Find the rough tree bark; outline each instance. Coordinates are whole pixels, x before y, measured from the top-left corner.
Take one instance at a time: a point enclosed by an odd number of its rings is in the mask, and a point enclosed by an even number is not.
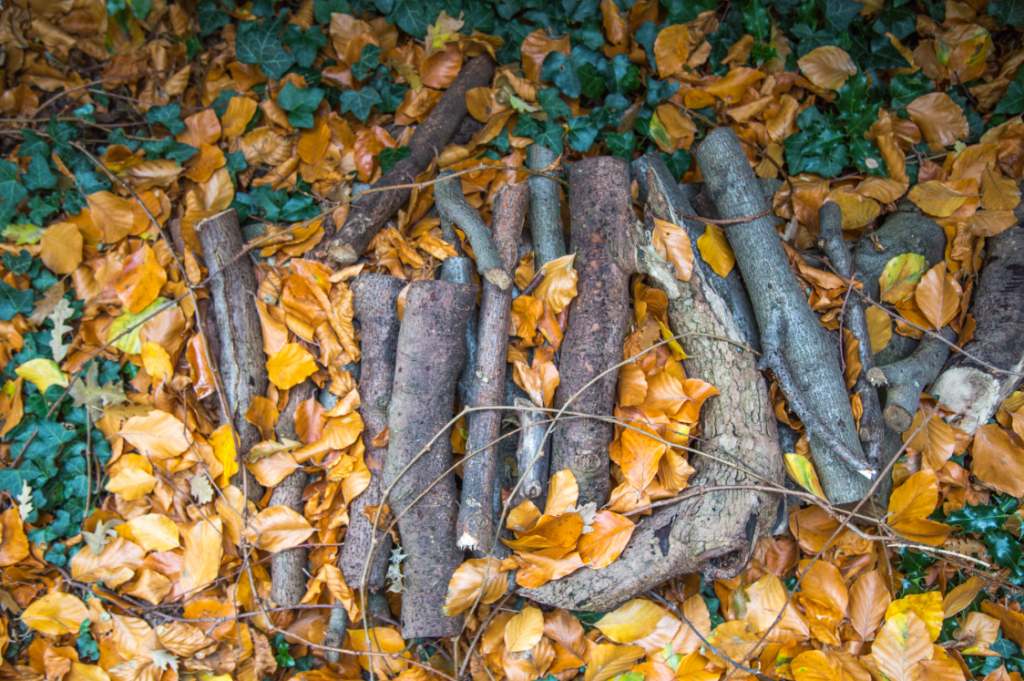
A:
[[[490,85],[494,71],[494,61],[485,53],[472,59],[466,64],[427,117],[416,129],[409,143],[409,156],[399,161],[375,183],[374,189],[414,183],[417,175],[425,171],[451,138],[467,111],[465,98],[468,91],[475,88]],[[330,218],[325,220],[324,229],[329,236],[336,227],[330,240],[325,239],[319,250],[324,250],[329,257],[344,265],[355,263],[382,226],[409,198],[412,189],[398,189],[370,194],[354,202],[344,224],[339,227],[335,226]]]
[[[546,418],[544,413],[536,410],[532,401],[517,396],[511,401],[516,410],[520,431],[516,452],[516,459],[519,472],[519,489],[510,502],[510,508],[514,508],[529,498],[539,509],[544,509],[549,478],[549,444],[546,437],[547,426],[543,422]]]
[[[810,434],[812,455],[826,496],[834,503],[846,503],[864,498],[872,481],[858,470],[870,470],[862,452],[835,345],[809,305],[793,274],[772,218],[767,215],[750,221],[725,227],[725,231],[748,289],[760,332],[764,354],[763,367],[771,369]],[[710,133],[697,151],[696,156],[706,183],[705,189],[724,219],[747,218],[769,209],[735,132],[728,128],[719,128]]]
[[[918,346],[908,357],[884,366],[871,368],[867,373],[867,378],[874,386],[885,387],[885,407],[883,413],[885,424],[895,432],[902,433],[912,426],[913,417],[917,410],[921,394],[938,376],[951,351],[950,345],[933,336],[924,336]],[[941,331],[943,338],[950,342],[956,341],[957,334],[947,325]]]
[[[208,285],[216,321],[219,350],[216,362],[229,413],[221,413],[221,423],[231,423],[238,440],[235,444],[240,471],[232,477],[232,483],[244,491],[248,499],[255,501],[263,496],[263,488],[248,471],[245,465],[250,449],[262,440],[260,429],[246,420],[245,415],[254,397],[264,397],[269,385],[260,320],[253,299],[258,284],[250,261],[246,256],[231,262],[245,247],[236,213],[233,208],[196,223],[195,230],[201,244],[208,272],[221,271],[220,276],[211,280]]]
[[[306,569],[308,549],[303,546],[275,553],[271,558],[271,598],[280,607],[294,607],[299,605],[306,592]],[[279,441],[289,440],[296,441],[300,439],[296,430],[295,417],[301,403],[314,397],[317,388],[310,379],[289,391],[287,404],[277,423],[276,432]],[[308,474],[300,467],[291,473],[274,488],[267,507],[285,506],[302,515],[303,511],[303,493],[308,481]]]
[[[437,209],[443,220],[458,226],[463,230],[472,247],[477,269],[483,277],[503,290],[510,290],[513,278],[506,272],[491,230],[486,226],[477,210],[468,204],[462,189],[462,181],[460,177],[451,177],[451,171],[446,171],[440,176],[448,178],[435,184],[434,192]]]
[[[364,460],[372,478],[367,489],[352,501],[349,510],[349,524],[342,547],[339,565],[347,583],[354,589],[361,589],[365,577],[367,589],[374,590],[384,586],[391,546],[391,536],[377,530],[377,551],[367,571],[366,564],[375,532],[372,521],[364,512],[367,507],[380,505],[382,494],[381,480],[387,446],[377,447],[373,442],[388,426],[388,408],[391,400],[399,326],[397,305],[398,297],[406,282],[390,275],[366,273],[359,276],[352,285],[355,317],[360,322],[362,338],[361,342],[360,411],[364,424],[362,438],[365,449]]]
[[[404,639],[451,636],[460,632],[461,618],[447,618],[442,613],[448,582],[463,557],[456,545],[455,526],[458,503],[454,474],[446,473],[452,466],[451,441],[444,429],[451,418],[457,377],[464,361],[465,324],[476,302],[477,286],[425,280],[410,284],[397,346],[394,379],[388,417],[390,444],[384,464],[384,483],[392,489],[388,502],[396,516],[406,558],[403,564],[404,586],[402,614],[402,634]],[[434,436],[435,442],[421,457],[421,451]]]
[[[472,402],[472,395],[475,383],[472,372],[476,364],[477,350],[477,334],[479,319],[478,311],[474,309],[467,322],[465,336],[466,358],[461,372],[458,379],[457,390],[460,405],[464,407],[469,406]],[[447,282],[470,285],[475,284],[473,275],[476,266],[471,258],[463,256],[446,258],[442,264],[440,280]],[[466,421],[473,419],[471,413]]]
[[[691,219],[683,221],[693,248],[693,267],[699,269],[703,281],[708,283],[725,302],[749,346],[756,351],[760,351],[760,337],[755,316],[739,270],[734,267],[727,277],[721,277],[712,270],[703,259],[699,249],[694,246],[705,231],[705,224]],[[677,183],[671,173],[658,154],[653,152],[643,156],[631,164],[638,185],[640,202],[647,203],[648,190],[648,170],[653,169],[666,192],[667,198],[676,214],[698,215],[687,197],[687,191],[703,188],[702,182],[686,187]]]
[[[500,435],[503,411],[493,410],[472,413],[469,420],[467,452],[476,454],[463,464],[462,501],[457,526],[458,544],[460,548],[486,552],[491,545],[495,529],[493,500],[498,463],[498,447],[495,443]],[[508,338],[511,321],[512,288],[503,289],[491,281],[484,281],[480,306],[475,366],[464,369],[463,374],[470,374],[474,382],[470,406],[477,408],[497,407],[504,404]],[[525,183],[503,187],[494,199],[492,229],[503,272],[511,280],[517,263],[518,246],[530,196],[530,189]]]
[[[689,487],[782,483],[782,462],[774,413],[763,377],[759,374],[754,354],[742,348],[746,341],[725,302],[695,267],[689,283],[677,281],[674,268],[659,257],[634,218],[629,248],[619,252],[622,269],[644,273],[669,297],[669,321],[689,357],[683,363],[688,376],[698,377],[715,385],[721,394],[708,400],[704,408],[702,450],[715,457],[697,456],[692,459],[697,472]],[[601,570],[582,570],[524,594],[529,598],[563,608],[606,611],[681,573],[701,572],[711,578],[732,577],[744,568],[759,539],[769,536],[786,504],[782,498],[762,491],[710,491],[656,511],[652,516],[641,520],[623,554],[610,566]],[[660,180],[657,170],[648,169],[648,203],[653,216],[681,225],[675,209],[694,214],[683,196],[683,202]],[[626,174],[624,163],[618,172]]]
[[[1024,226],[1021,222],[1024,206],[1016,209],[1018,224],[987,240],[987,252],[972,306],[976,327],[973,339],[963,347],[965,352],[1002,371],[994,371],[961,353],[953,355],[931,389],[941,403],[960,415],[950,421],[969,434],[992,418],[1000,403],[1014,391],[1021,381],[1019,374],[1024,367],[1024,307],[1021,303],[1021,293],[1024,288]]]
[[[618,372],[611,371],[597,379],[600,374],[621,361],[623,340],[629,324],[629,274],[616,263],[615,255],[625,252],[630,239],[629,230],[636,219],[633,213],[627,161],[610,157],[597,157],[578,161],[569,169],[571,228],[571,250],[576,253],[575,268],[578,274],[577,297],[571,304],[559,362],[560,383],[555,396],[555,406],[586,414],[605,415],[612,413]],[[600,508],[606,501],[609,489],[609,445],[614,437],[611,423],[590,419],[573,419],[557,426],[554,431],[551,460],[552,473],[568,468],[574,474],[580,490],[579,505],[595,502]]]
[[[530,228],[535,255],[535,267],[537,271],[549,262],[566,255],[564,229],[561,216],[561,204],[559,196],[559,184],[555,180],[532,174],[527,180],[530,190]],[[532,144],[528,149],[528,167],[533,170],[542,171],[558,159],[558,155],[546,147],[538,144]]]
[[[854,387],[855,393],[860,396],[863,412],[860,420],[859,435],[870,462],[877,467],[884,466],[884,426],[877,388],[869,379],[869,374],[873,367],[873,356],[866,314],[866,303],[851,292],[845,306],[844,324],[858,344],[858,355],[862,368]],[[843,213],[838,203],[828,202],[819,209],[819,232],[818,245],[826,254],[837,274],[852,283],[859,278],[855,268],[855,262],[846,244],[842,228]],[[846,339],[842,337],[841,342],[845,343]]]

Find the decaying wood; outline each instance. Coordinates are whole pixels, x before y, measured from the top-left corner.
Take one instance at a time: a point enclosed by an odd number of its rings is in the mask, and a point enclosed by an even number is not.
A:
[[[374,189],[413,183],[418,175],[426,171],[433,160],[447,144],[467,112],[466,94],[469,90],[490,85],[495,65],[490,56],[484,53],[467,62],[429,115],[416,129],[408,145],[409,156],[400,160],[374,184]],[[344,224],[337,228],[329,217],[323,225],[327,234],[334,235],[321,246],[327,255],[342,265],[353,264],[369,245],[375,235],[389,218],[408,201],[412,189],[398,189],[370,194],[354,201]]]
[[[703,409],[702,425],[704,440],[699,446],[709,456],[694,456],[691,460],[697,472],[690,482],[691,487],[706,485],[759,485],[782,482],[782,461],[774,413],[764,379],[757,370],[755,354],[743,348],[745,339],[724,301],[696,267],[689,282],[678,282],[673,267],[660,258],[634,217],[629,248],[618,253],[621,269],[644,273],[669,297],[669,321],[688,357],[683,362],[687,375],[707,381],[718,387],[721,395],[710,398]],[[606,611],[677,575],[698,572],[712,578],[732,577],[744,568],[759,539],[769,536],[786,504],[778,495],[752,491],[718,491],[689,498],[641,520],[624,552],[612,565],[600,570],[583,569],[524,595],[543,603],[571,609]],[[648,169],[648,202],[651,215],[681,225],[674,209],[692,210],[659,181],[657,171]],[[608,170],[619,174],[628,183],[626,164],[611,164]]]
[[[870,463],[878,468],[884,465],[884,426],[877,388],[869,379],[868,375],[873,368],[873,354],[866,314],[866,302],[851,293],[846,303],[843,323],[858,343],[858,356],[862,369],[854,386],[854,393],[860,396],[863,412],[859,422],[859,434]],[[825,252],[837,274],[849,281],[859,279],[855,270],[855,262],[845,242],[842,227],[843,214],[839,204],[829,201],[819,209],[819,232],[818,245]]]
[[[469,406],[472,402],[472,394],[475,384],[473,373],[476,363],[477,353],[479,313],[475,308],[467,321],[465,338],[466,350],[466,359],[458,379],[457,390],[460,406]],[[476,265],[471,258],[463,256],[446,258],[442,263],[440,281],[469,285],[474,283],[474,273]],[[442,217],[442,225],[446,221]],[[472,414],[467,419],[472,419]]]
[[[559,184],[555,180],[537,175],[531,175],[527,180],[530,190],[530,228],[535,256],[535,269],[539,271],[545,264],[566,254],[564,230],[561,214],[561,206]],[[527,166],[533,170],[542,171],[558,160],[558,155],[546,147],[538,144],[532,144],[528,149]]]
[[[355,317],[361,324],[360,412],[364,423],[362,438],[365,449],[364,461],[371,474],[370,485],[350,503],[349,522],[341,552],[339,565],[347,583],[352,589],[361,589],[365,578],[367,589],[374,590],[384,586],[391,543],[391,536],[381,531],[376,532],[376,552],[367,571],[367,561],[375,532],[372,520],[366,514],[367,507],[378,507],[383,493],[381,483],[387,444],[379,447],[373,443],[388,428],[388,410],[394,378],[396,351],[399,332],[397,298],[407,282],[390,275],[363,273],[352,284]]]
[[[402,565],[404,584],[402,615],[402,634],[405,639],[452,636],[460,632],[461,617],[449,618],[442,613],[448,582],[463,558],[456,544],[455,528],[458,500],[452,466],[451,440],[444,428],[451,418],[457,377],[465,358],[465,323],[476,303],[477,286],[422,280],[410,284],[400,329],[396,355],[394,380],[388,417],[390,443],[384,465],[384,483],[391,491],[388,502],[398,520],[405,559]],[[435,442],[421,456],[421,451],[433,437]]]
[[[765,356],[773,361],[767,365],[780,379],[787,374],[792,376],[795,401],[809,405],[810,413],[797,413],[810,432],[812,456],[825,494],[834,503],[857,501],[867,495],[872,481],[844,459],[862,463],[864,459],[842,373],[837,348],[811,308],[792,271],[772,218],[765,216],[748,222],[725,226],[725,232],[745,281],[758,324]],[[695,153],[706,183],[705,190],[724,219],[738,219],[764,212],[768,207],[738,138],[730,128],[720,128],[711,132]],[[821,424],[815,433],[812,423]]]
[[[500,435],[503,412],[496,410],[475,412],[470,415],[466,451],[472,453],[485,448],[463,463],[462,499],[456,534],[460,548],[487,552],[495,531],[494,512],[495,479],[499,462],[496,442]],[[503,289],[488,279],[483,284],[480,305],[475,366],[463,370],[463,375],[469,373],[474,383],[470,406],[480,409],[503,406],[504,400],[508,337],[511,323],[512,287]],[[530,196],[530,189],[525,183],[503,187],[494,198],[492,228],[503,271],[511,281],[516,266],[519,242]]]
[[[630,248],[630,228],[636,219],[633,210],[627,161],[610,157],[597,157],[578,161],[569,169],[571,228],[571,250],[576,253],[575,268],[578,275],[577,296],[570,306],[559,365],[560,384],[555,395],[555,406],[586,414],[605,415],[612,413],[617,379],[617,372],[601,373],[621,361],[623,340],[629,324],[629,273],[619,268],[614,255]],[[609,462],[608,447],[613,438],[613,426],[606,422],[590,419],[575,419],[556,425],[553,436],[551,471],[556,472],[565,469],[572,470],[579,487],[579,504],[605,504],[609,489]]]
[[[212,299],[219,348],[216,362],[229,413],[221,413],[221,423],[231,423],[237,436],[236,449],[240,470],[232,478],[232,483],[241,488],[254,503],[263,496],[263,488],[248,471],[245,465],[250,449],[262,440],[260,429],[246,420],[246,413],[254,397],[265,397],[269,382],[261,325],[253,296],[258,287],[249,258],[234,259],[245,248],[236,211],[230,209],[198,222],[195,227],[208,271],[221,271],[220,276],[209,281],[208,288]]]
[[[271,558],[271,598],[278,607],[297,607],[306,592],[307,579],[305,573],[308,551],[306,547],[300,546],[275,553]],[[301,403],[315,397],[316,386],[310,379],[290,389],[287,404],[277,423],[276,431],[278,442],[301,440],[296,430],[295,417]],[[309,477],[301,467],[291,473],[274,488],[267,507],[285,506],[299,514],[303,514],[303,494]]]
[[[1017,206],[1018,224],[988,239],[986,245],[986,255],[971,310],[976,326],[973,339],[963,346],[964,353],[954,354],[931,389],[941,404],[958,413],[950,421],[969,434],[993,417],[1000,403],[1014,391],[1021,381],[1019,374],[1024,368],[1024,305],[1020,296],[1024,288],[1024,225],[1020,221],[1024,214],[1024,207]],[[968,358],[968,353],[990,366]]]
[[[513,278],[502,267],[502,261],[491,232],[477,211],[467,203],[462,188],[462,181],[460,177],[450,177],[452,171],[445,171],[440,176],[449,178],[434,184],[435,203],[442,219],[460,227],[466,235],[472,248],[478,270],[483,277],[503,290],[510,290]]]

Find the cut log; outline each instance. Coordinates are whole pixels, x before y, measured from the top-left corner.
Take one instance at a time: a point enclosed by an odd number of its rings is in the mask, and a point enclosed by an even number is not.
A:
[[[873,385],[885,387],[885,407],[883,413],[885,424],[898,433],[904,433],[912,424],[914,415],[917,411],[922,392],[936,379],[951,352],[950,345],[933,336],[924,336],[914,352],[904,359],[885,366],[871,368],[867,373],[867,377]],[[947,342],[956,341],[957,335],[948,325],[940,331]]]
[[[748,346],[760,352],[760,337],[755,316],[739,270],[734,267],[727,277],[721,277],[708,266],[696,245],[698,239],[705,233],[705,223],[696,220],[679,217],[681,226],[685,228],[690,239],[693,253],[693,266],[700,270],[702,280],[711,286],[728,307]],[[687,192],[702,189],[703,184],[687,185],[686,189],[675,180],[659,154],[651,152],[633,162],[632,167],[639,190],[639,201],[648,203],[648,170],[653,170],[658,177],[661,186],[665,187],[667,197],[676,215],[698,215],[687,196]]]
[[[458,544],[460,548],[486,553],[489,549],[495,533],[494,510],[495,481],[499,462],[497,440],[500,436],[502,412],[498,410],[472,412],[468,421],[467,453],[474,453],[463,465],[462,501],[457,526]],[[504,405],[505,380],[509,331],[511,324],[512,288],[503,289],[488,279],[483,283],[478,326],[476,363],[468,372],[474,382],[470,406],[480,410]],[[517,263],[519,240],[525,218],[530,195],[529,187],[525,184],[503,186],[494,199],[492,227],[504,274],[511,280]]]
[[[868,378],[873,366],[873,355],[866,314],[867,303],[861,298],[850,293],[845,305],[845,315],[842,322],[858,343],[858,358],[863,366],[854,386],[854,392],[861,397],[862,413],[859,424],[859,436],[868,455],[869,462],[876,467],[884,467],[884,426],[877,388]],[[852,282],[860,278],[855,270],[855,262],[846,244],[842,228],[843,213],[839,204],[829,201],[819,209],[819,230],[818,245],[824,251],[838,275]]]
[[[445,179],[434,184],[434,192],[437,209],[443,220],[461,228],[466,235],[474,253],[477,269],[482,276],[503,290],[510,290],[513,279],[505,270],[491,231],[484,222],[477,210],[468,204],[463,193],[461,177],[452,177],[451,171],[446,171],[441,174]]]
[[[260,429],[246,420],[246,413],[254,398],[265,396],[269,383],[260,319],[254,300],[257,284],[250,260],[246,257],[234,259],[245,248],[236,211],[230,209],[198,222],[195,227],[208,271],[222,273],[208,283],[216,324],[219,349],[216,361],[226,408],[221,410],[221,423],[230,423],[237,438],[236,449],[240,470],[232,478],[232,483],[244,491],[247,498],[255,502],[263,496],[263,488],[248,471],[245,465],[250,449],[262,440]]]
[[[387,501],[396,515],[405,559],[402,568],[405,587],[402,602],[402,634],[405,639],[452,636],[460,632],[461,617],[448,618],[442,612],[448,584],[463,555],[456,545],[455,526],[458,504],[454,474],[448,472],[452,465],[451,441],[445,427],[452,417],[457,376],[465,359],[465,324],[476,303],[477,286],[422,280],[410,284],[398,339],[394,379],[388,417],[390,443],[384,465],[384,482],[391,491]],[[433,445],[423,451],[433,438]]]
[[[973,339],[964,346],[964,353],[953,354],[931,391],[943,405],[959,415],[948,420],[969,434],[993,417],[1000,403],[1014,391],[1021,381],[1020,373],[1024,367],[1024,305],[1021,301],[1021,294],[1024,289],[1024,224],[1020,223],[986,240],[987,252],[972,306],[972,312],[976,325]],[[1018,207],[1016,213],[1020,221],[1024,207]],[[982,361],[969,358],[967,353]]]
[[[812,456],[825,494],[830,501],[837,504],[861,500],[870,489],[872,472],[864,459],[839,362],[838,350],[812,309],[792,272],[772,217],[768,215],[724,228],[747,287],[760,331],[766,361],[761,364],[774,372],[781,385],[788,378],[791,406],[806,405],[804,413],[797,412],[810,434]],[[720,127],[709,134],[695,154],[706,183],[705,190],[724,219],[740,219],[761,213],[769,209],[735,131]]]
[[[576,253],[575,268],[578,274],[577,297],[571,304],[559,362],[560,383],[555,396],[555,407],[600,416],[612,414],[617,379],[615,370],[598,376],[621,361],[623,340],[630,321],[629,292],[629,272],[620,269],[615,256],[631,249],[630,228],[637,221],[633,212],[627,161],[611,157],[595,157],[575,162],[569,170],[571,227],[571,250]],[[551,471],[572,470],[579,487],[579,505],[595,502],[599,508],[606,502],[609,489],[609,445],[614,437],[611,423],[590,419],[574,419],[557,425],[553,435]]]
[[[475,308],[469,318],[466,325],[466,358],[461,372],[458,379],[457,390],[460,405],[464,407],[471,405],[472,401],[472,395],[475,384],[473,373],[476,364],[479,316]],[[474,273],[476,265],[470,257],[447,257],[442,263],[440,281],[470,285],[474,284]]]
[[[694,456],[691,460],[697,472],[689,487],[782,484],[783,466],[773,408],[753,353],[744,349],[745,339],[724,301],[695,267],[689,283],[677,281],[674,268],[659,257],[639,225],[633,224],[631,249],[620,252],[620,265],[624,270],[645,273],[668,297],[669,321],[688,357],[683,362],[687,375],[710,382],[722,393],[708,400],[703,410],[701,450],[716,457]],[[523,594],[540,602],[570,609],[607,611],[669,579],[688,573],[701,573],[711,579],[732,577],[743,569],[761,538],[769,537],[786,505],[779,495],[753,490],[722,490],[694,495],[641,520],[623,554],[606,569],[580,571]],[[649,168],[648,202],[651,215],[681,225],[674,209],[691,210],[688,203],[681,203]]]
[[[418,175],[427,170],[433,160],[447,144],[467,112],[466,94],[469,90],[490,85],[494,71],[494,61],[485,53],[472,59],[466,64],[427,117],[416,129],[408,145],[409,156],[400,160],[374,184],[374,189],[414,183]],[[344,266],[356,262],[386,221],[409,199],[412,189],[404,188],[370,194],[354,201],[344,224],[337,228],[329,217],[324,222],[324,230],[332,238],[324,240],[318,250]]]
[[[383,492],[381,484],[387,445],[377,447],[373,442],[388,426],[388,411],[394,379],[396,351],[399,336],[398,297],[406,282],[390,275],[366,273],[359,276],[352,284],[355,317],[361,324],[360,413],[364,423],[362,438],[365,450],[364,461],[371,474],[370,485],[350,503],[349,522],[340,556],[340,567],[347,583],[352,589],[360,589],[364,584],[370,591],[384,587],[391,545],[390,534],[376,531],[376,554],[367,566],[371,545],[375,533],[372,520],[364,513],[368,507],[379,506]]]
[[[271,598],[278,607],[297,607],[307,590],[306,572],[308,551],[306,547],[300,546],[273,554],[271,558]],[[295,424],[296,413],[304,401],[315,398],[316,386],[310,379],[289,391],[287,404],[277,423],[276,432],[279,443],[286,440],[300,441]],[[308,481],[308,474],[300,467],[291,473],[274,488],[267,507],[284,506],[299,514],[303,514],[303,493]]]
[[[530,228],[535,255],[534,267],[537,271],[549,262],[566,255],[564,230],[561,214],[561,207],[559,183],[552,179],[532,174],[527,180],[530,190]],[[528,149],[528,167],[533,170],[542,171],[558,160],[558,155],[546,147],[538,144],[532,144]]]

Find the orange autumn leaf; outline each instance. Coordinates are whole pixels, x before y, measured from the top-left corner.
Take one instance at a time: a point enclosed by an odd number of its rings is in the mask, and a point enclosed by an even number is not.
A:
[[[675,266],[677,278],[682,281],[689,281],[692,275],[693,255],[689,237],[684,229],[669,222],[654,217],[655,229],[652,236],[652,244],[660,255]]]
[[[534,82],[540,82],[541,68],[545,58],[552,51],[559,52],[569,57],[570,47],[570,37],[566,35],[557,39],[548,39],[545,29],[539,29],[526,36],[520,48],[523,72],[527,79]]]
[[[722,229],[715,225],[707,224],[705,233],[699,238],[697,244],[702,257],[719,277],[727,277],[736,263],[735,256]]]
[[[677,74],[686,63],[689,53],[689,44],[690,40],[688,27],[684,24],[677,24],[662,29],[658,34],[654,43],[654,53],[659,76],[663,79]]]
[[[297,343],[288,343],[268,359],[266,364],[270,380],[278,389],[286,390],[301,383],[318,370],[312,355],[303,347]]]
[[[454,617],[470,609],[479,598],[479,603],[488,604],[495,602],[506,592],[508,585],[506,570],[502,565],[501,561],[495,558],[483,558],[464,561],[456,570],[449,582],[444,607],[445,616]]]
[[[950,323],[959,313],[960,299],[962,295],[962,289],[953,277],[946,272],[946,264],[943,260],[925,274],[916,288],[915,299],[919,308],[934,330],[938,330]]]
[[[658,470],[659,463],[666,450],[665,444],[642,432],[628,428],[623,430],[620,440],[620,463],[624,476],[637,491],[641,491],[645,489],[653,482]]]
[[[890,499],[888,524],[895,530],[909,539],[935,546],[940,546],[952,530],[949,526],[927,519],[938,503],[938,487],[935,472],[924,470],[912,476],[902,485],[895,489]]]
[[[974,460],[972,472],[983,482],[1002,492],[1018,497],[1024,495],[1024,451],[1019,446],[998,423],[984,424],[976,429],[972,451]]]
[[[263,510],[252,519],[244,530],[243,534],[249,542],[261,549],[274,554],[294,547],[304,543],[315,530],[305,518],[286,506],[275,506]]]
[[[116,243],[129,235],[133,229],[134,221],[134,212],[131,202],[108,191],[100,191],[85,196],[89,205],[91,218],[95,227],[102,232],[103,240],[108,243]]]
[[[45,635],[56,636],[72,633],[77,634],[82,623],[89,618],[89,611],[80,599],[70,594],[55,592],[41,597],[29,605],[21,614],[20,618],[23,624]]]
[[[813,84],[824,89],[839,90],[844,86],[848,78],[857,73],[857,68],[849,54],[841,48],[829,44],[815,49],[809,52],[798,61],[799,67]]]
[[[152,303],[159,295],[161,289],[167,281],[167,273],[158,263],[153,250],[148,244],[144,244],[125,261],[121,276],[115,285],[118,296],[127,310],[133,314],[138,314]]]
[[[60,222],[50,226],[44,231],[40,241],[41,251],[40,256],[45,266],[56,274],[68,274],[74,271],[83,260],[83,240],[81,232],[75,224],[68,222]]]
[[[629,670],[636,661],[644,657],[645,653],[644,649],[638,646],[628,645],[619,646],[612,644],[598,644],[591,652],[585,675],[583,681],[608,681],[618,675]]]
[[[903,612],[888,618],[877,636],[872,648],[871,658],[884,675],[892,681],[918,681],[922,678],[920,663],[933,657],[931,642],[926,627],[919,617],[912,612]]]
[[[615,512],[604,510],[596,513],[591,532],[581,536],[578,545],[580,557],[587,565],[598,569],[606,567],[616,560],[625,548],[636,526],[630,519]]]

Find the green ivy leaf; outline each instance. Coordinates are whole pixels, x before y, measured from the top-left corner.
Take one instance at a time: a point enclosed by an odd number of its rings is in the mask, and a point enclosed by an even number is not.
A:
[[[395,148],[386,148],[382,150],[378,157],[381,165],[381,169],[382,173],[386,173],[400,160],[408,157],[410,153],[408,146],[403,146]]]
[[[901,74],[894,77],[889,85],[889,90],[892,108],[904,108],[919,97],[932,92],[931,79],[924,76],[923,71],[915,74]]]
[[[372,107],[381,104],[382,100],[378,92],[374,88],[366,86],[359,90],[350,90],[342,93],[340,100],[340,109],[342,113],[349,112],[356,116],[361,122],[365,122],[370,114]]]
[[[852,0],[816,0],[821,12],[825,30],[834,35],[846,30],[863,8],[863,4]]]
[[[541,76],[543,80],[554,83],[562,93],[571,98],[578,98],[582,90],[582,85],[576,64],[569,58],[559,52],[552,51],[546,56],[542,67]]]
[[[596,99],[600,97],[605,91],[605,80],[596,67],[592,63],[587,62],[578,67],[577,71],[579,79],[581,83],[581,92],[584,96]]]
[[[764,42],[770,37],[771,19],[768,10],[760,0],[751,0],[742,8],[743,23],[748,33],[758,41]]]
[[[17,211],[17,204],[28,196],[28,191],[18,180],[18,167],[15,163],[7,161],[0,161],[0,210],[0,224],[7,224]]]
[[[647,105],[655,109],[661,101],[669,98],[679,89],[680,85],[678,82],[666,80],[667,81],[660,81],[648,75],[646,81],[648,89],[647,94]]]
[[[236,41],[236,57],[243,64],[258,64],[265,75],[273,79],[280,79],[295,62],[295,58],[285,50],[280,41],[280,36],[284,17],[263,22],[253,21],[244,22],[239,26]]]
[[[283,86],[278,95],[278,104],[288,112],[288,119],[290,124],[297,128],[311,128],[314,124],[313,114],[325,95],[324,90],[317,88],[298,88],[290,81]]]
[[[34,305],[34,295],[31,289],[21,291],[0,280],[0,320],[7,321],[11,321],[18,313],[30,313]]]
[[[623,133],[606,133],[604,136],[605,143],[612,155],[620,158],[631,159],[635,146],[635,135],[631,130]]]
[[[563,137],[565,132],[562,126],[549,120],[545,126],[534,138],[535,143],[545,146],[558,155],[563,154]]]
[[[230,23],[230,16],[219,5],[215,0],[202,0],[197,6],[197,24],[200,30],[200,37],[207,37]]]
[[[396,0],[393,7],[387,16],[388,22],[398,25],[402,30],[416,38],[423,40],[426,36],[427,30],[431,23],[432,18],[438,15],[440,10],[434,11],[431,3],[420,0]]]
[[[1020,541],[1009,532],[1001,530],[989,530],[980,536],[986,546],[989,554],[998,565],[1012,570],[1015,577],[1021,577],[1020,562],[1023,555],[1021,548]]]
[[[660,153],[661,157],[677,182],[681,181],[686,172],[688,171],[693,161],[692,156],[685,150],[681,149],[674,152],[671,156],[665,153]]]
[[[836,176],[849,162],[848,150],[843,132],[835,127],[836,123],[830,118],[826,118],[816,107],[810,107],[800,114],[797,121],[801,131],[786,138],[785,144],[790,173],[812,172],[828,177]]]
[[[1024,69],[1018,70],[1015,80],[1010,85],[1006,95],[1000,100],[993,113],[1015,116],[1024,113]],[[1010,0],[1004,0],[1005,3]]]
[[[636,66],[629,62],[628,55],[621,54],[605,63],[604,73],[609,89],[617,92],[624,93],[632,89],[640,87],[639,70]]]
[[[290,49],[298,65],[305,68],[311,67],[315,60],[318,50],[327,44],[327,40],[320,26],[314,25],[304,31],[298,26],[290,23],[285,29],[281,42]]]
[[[589,150],[595,140],[599,130],[589,116],[576,116],[567,118],[568,136],[569,142],[572,147],[578,151],[585,152]]]
[[[987,10],[989,15],[995,19],[1001,24],[1005,25],[1007,24],[1019,27],[1024,27],[1024,3],[1019,0],[991,0],[988,5]]]
[[[314,0],[314,14],[317,24],[330,25],[333,13],[351,14],[349,3],[345,0]]]
[[[1014,498],[1007,496],[993,498],[994,503],[986,505],[968,505],[949,514],[945,520],[946,524],[962,527],[963,531],[979,534],[983,534],[991,530],[1002,529],[1008,519],[1014,515],[1018,504]]]
[[[352,76],[361,82],[370,76],[380,63],[381,49],[380,47],[371,43],[364,45],[361,52],[359,61],[351,66]]]
[[[196,148],[186,144],[178,142],[170,137],[166,137],[161,140],[154,142],[144,142],[142,147],[149,159],[166,157],[176,161],[180,164],[186,161],[198,152]],[[81,175],[77,175],[80,187],[84,193],[91,193],[105,189],[109,189],[109,185],[100,183],[99,187],[90,190],[83,186]]]
[[[32,156],[27,169],[23,175],[22,179],[26,188],[31,191],[39,191],[52,189],[56,187],[57,177],[50,169],[46,157],[42,156]]]
[[[552,88],[538,90],[538,102],[543,110],[548,116],[551,121],[563,116],[568,117],[572,115],[571,109],[561,98],[557,89]]]

